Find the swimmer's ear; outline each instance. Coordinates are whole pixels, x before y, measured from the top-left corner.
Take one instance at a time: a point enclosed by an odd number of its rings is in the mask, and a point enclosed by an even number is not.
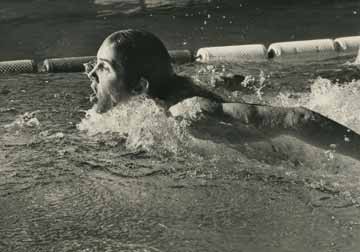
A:
[[[149,89],[149,81],[146,79],[142,77],[141,77],[136,87],[134,88],[133,93],[136,94],[140,94],[147,93]]]

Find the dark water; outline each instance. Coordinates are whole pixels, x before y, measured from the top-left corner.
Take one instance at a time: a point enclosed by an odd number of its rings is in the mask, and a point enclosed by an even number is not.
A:
[[[134,0],[104,1],[91,1],[85,0],[56,2],[47,0],[19,1],[5,1],[1,1],[0,12],[0,30],[3,35],[1,41],[1,59],[20,59],[28,57],[40,57],[93,55],[98,46],[105,36],[114,31],[126,28],[142,28],[156,33],[165,43],[169,49],[196,48],[211,45],[221,45],[255,43],[268,44],[272,42],[283,41],[358,35],[359,10],[360,6],[358,1],[290,1],[233,1],[210,0],[174,1],[138,1]]]
[[[359,251],[360,247],[360,160],[337,153],[334,148],[319,148],[289,135],[272,136],[247,129],[237,129],[213,118],[192,127],[167,116],[163,109],[147,99],[134,101],[102,116],[93,113],[89,99],[91,91],[85,74],[55,74],[0,76],[0,251]],[[0,60],[31,58],[95,55],[97,48],[106,35],[116,30],[127,28],[142,28],[156,33],[170,49],[195,48],[203,46],[254,43],[268,44],[275,41],[359,35],[359,1],[271,1],[132,1],[98,0],[60,1],[0,1]],[[192,77],[198,84],[208,86],[216,92],[234,99],[288,106],[302,105],[317,111],[360,132],[360,117],[358,69],[356,65],[346,66],[339,62],[323,62],[315,65],[285,66],[247,65],[207,65],[193,64],[175,67],[178,73]],[[247,85],[224,86],[216,82],[218,74],[222,72],[247,75]]]

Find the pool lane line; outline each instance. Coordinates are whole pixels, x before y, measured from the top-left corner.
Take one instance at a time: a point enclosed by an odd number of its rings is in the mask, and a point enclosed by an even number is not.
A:
[[[35,61],[30,59],[26,59],[24,60],[18,60],[6,61],[0,62],[0,74],[9,74],[28,73],[35,73],[39,70]]]
[[[195,61],[203,63],[228,62],[232,63],[255,62],[278,62],[283,63],[315,61],[319,61],[327,59],[335,59],[342,56],[357,56],[360,46],[360,36],[350,36],[333,39],[325,39],[297,41],[279,42],[270,44],[267,49],[263,44],[238,45],[214,47],[209,47],[199,48],[195,54],[190,50],[170,50],[169,53],[173,64],[182,64]],[[37,62],[31,59],[6,61],[0,62],[0,74],[8,74],[37,73],[42,72],[49,73],[84,72],[85,69],[84,64],[96,58],[95,56],[83,56],[79,57],[51,58]]]

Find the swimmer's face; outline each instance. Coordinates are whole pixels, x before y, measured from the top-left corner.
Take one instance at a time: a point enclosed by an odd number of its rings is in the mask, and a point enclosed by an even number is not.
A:
[[[99,49],[97,55],[97,60],[95,65],[92,70],[88,74],[88,76],[92,82],[91,87],[95,94],[97,99],[96,112],[101,113],[106,112],[122,100],[123,100],[129,96],[127,89],[124,84],[121,77],[122,73],[122,67],[118,62],[115,48],[113,44],[109,43],[105,40]]]

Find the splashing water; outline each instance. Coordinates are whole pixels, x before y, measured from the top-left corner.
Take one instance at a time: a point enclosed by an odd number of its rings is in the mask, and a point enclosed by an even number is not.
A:
[[[95,108],[88,110],[85,117],[76,127],[81,131],[85,131],[89,137],[96,137],[96,135],[107,133],[116,133],[125,138],[126,147],[130,149],[140,149],[151,150],[154,148],[177,153],[186,141],[185,123],[168,116],[165,108],[158,104],[155,101],[144,96],[138,96],[133,98],[126,103],[117,105],[115,108],[103,114],[96,113]]]
[[[285,106],[303,106],[320,113],[350,128],[359,133],[360,133],[360,105],[359,101],[360,97],[360,80],[353,81],[348,83],[334,83],[330,80],[318,77],[320,78],[315,79],[311,87],[311,91],[308,95],[303,95],[299,98],[291,98],[291,96],[283,93],[279,94],[277,98],[276,105]]]
[[[38,111],[28,112],[27,112],[22,115],[17,116],[17,117],[12,123],[4,125],[3,127],[6,128],[25,128],[23,127],[34,128],[39,127],[40,123],[37,117],[35,115],[41,111],[36,110]]]

